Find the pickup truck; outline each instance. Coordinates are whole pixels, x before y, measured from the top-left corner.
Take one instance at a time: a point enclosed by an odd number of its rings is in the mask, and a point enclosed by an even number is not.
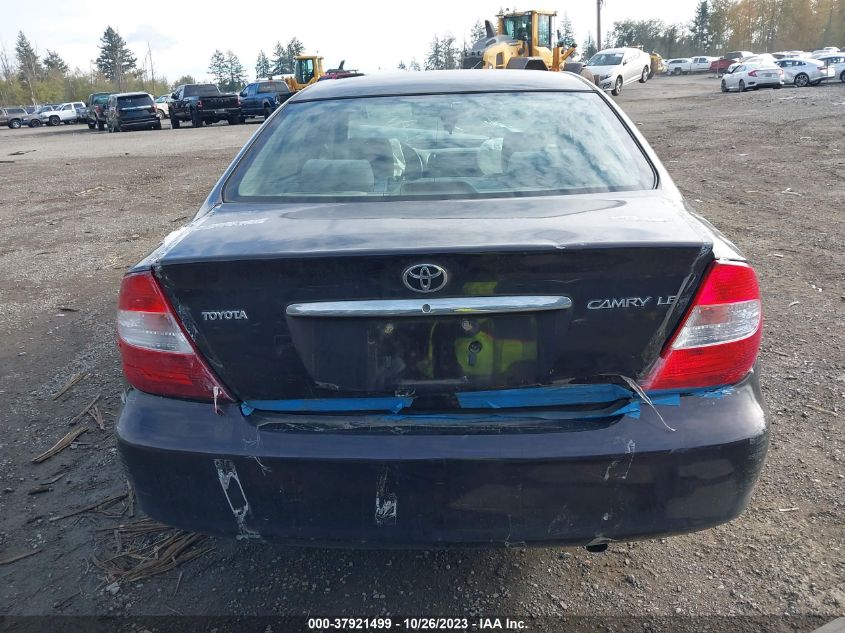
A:
[[[178,129],[183,121],[190,121],[194,127],[200,127],[204,124],[209,125],[225,119],[230,125],[241,124],[241,109],[238,94],[221,94],[217,86],[213,84],[185,84],[180,86],[172,93],[168,106],[172,129]]]
[[[666,63],[666,73],[675,75],[686,74],[697,72],[705,72],[709,70],[712,62],[717,59],[713,57],[700,56],[698,57],[673,59]]]
[[[268,118],[272,112],[293,94],[285,81],[281,80],[265,80],[248,84],[239,94],[242,120],[251,117],[261,117]]]
[[[68,102],[57,106],[53,111],[42,112],[39,116],[42,122],[51,126],[56,126],[62,123],[68,124],[72,123],[76,123],[81,120],[78,110],[86,109],[86,105],[81,102]]]

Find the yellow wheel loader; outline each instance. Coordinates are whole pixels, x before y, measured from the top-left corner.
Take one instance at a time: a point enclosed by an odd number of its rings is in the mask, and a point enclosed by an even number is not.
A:
[[[323,66],[323,57],[314,55],[300,55],[295,57],[294,73],[293,76],[285,77],[285,81],[288,85],[290,89],[294,93],[318,81],[320,77],[324,75]]]
[[[519,69],[561,71],[569,71],[584,75],[592,81],[592,73],[582,71],[584,65],[565,62],[576,50],[576,45],[572,42],[562,40],[554,28],[554,19],[557,14],[552,11],[531,10],[498,14],[498,30],[494,29],[491,21],[485,20],[486,35],[473,44],[472,48],[465,52],[461,66],[466,69]]]

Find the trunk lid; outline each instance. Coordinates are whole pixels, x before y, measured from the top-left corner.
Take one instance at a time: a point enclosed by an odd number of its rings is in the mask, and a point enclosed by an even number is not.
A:
[[[241,205],[225,204],[181,230],[147,261],[198,348],[231,392],[245,401],[348,396],[414,394],[434,408],[455,406],[455,394],[468,391],[603,380],[609,375],[636,377],[649,366],[677,323],[712,255],[712,236],[680,209],[678,199],[656,191],[624,194],[462,201],[331,204]],[[446,285],[433,293],[414,292],[405,282],[404,272],[426,264],[445,273]]]

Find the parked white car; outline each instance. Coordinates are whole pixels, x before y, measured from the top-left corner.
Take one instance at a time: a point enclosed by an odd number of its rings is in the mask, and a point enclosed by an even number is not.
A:
[[[585,68],[595,76],[597,85],[604,90],[609,90],[614,95],[619,95],[624,86],[637,81],[644,84],[648,79],[650,71],[651,59],[648,53],[636,48],[621,47],[603,50],[595,54],[587,63]]]
[[[725,73],[721,81],[721,92],[728,92],[734,90],[741,92],[752,89],[756,90],[761,87],[782,88],[784,72],[778,65],[763,63],[748,63],[742,62]]]
[[[798,87],[805,87],[811,85],[818,85],[822,81],[836,76],[834,67],[826,65],[825,63],[817,59],[802,58],[780,59],[775,63],[784,70],[784,82],[788,84],[792,84]]]
[[[710,68],[710,64],[719,58],[714,57],[700,56],[691,58],[679,58],[670,60],[667,64],[666,73],[673,75],[688,74],[698,72],[707,72]]]
[[[54,110],[40,113],[39,116],[42,122],[52,126],[58,125],[62,123],[76,123],[79,119],[78,109],[85,109],[85,104],[81,102],[68,102],[56,107]]]
[[[831,54],[817,58],[821,62],[833,70],[832,78],[837,78],[843,82],[845,82],[845,51],[838,54]]]
[[[757,54],[741,59],[742,63],[763,63],[772,64],[777,61],[773,54],[767,53],[763,53]]]
[[[169,95],[162,95],[155,99],[154,101],[157,112],[158,119],[169,118],[169,106],[168,102],[169,98]]]
[[[819,49],[815,50],[811,53],[813,58],[818,58],[818,57],[840,52],[840,50],[836,47],[830,46]]]

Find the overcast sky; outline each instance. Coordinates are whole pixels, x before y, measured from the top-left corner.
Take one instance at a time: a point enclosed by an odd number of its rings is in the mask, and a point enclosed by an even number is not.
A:
[[[18,31],[22,30],[43,55],[47,49],[56,50],[71,66],[88,70],[98,53],[97,44],[105,28],[110,25],[120,32],[140,61],[150,44],[157,74],[163,73],[171,82],[186,73],[198,79],[206,78],[209,59],[215,48],[232,50],[239,56],[252,80],[259,48],[269,55],[274,43],[296,36],[306,45],[306,52],[323,54],[327,66],[334,67],[342,58],[347,60],[346,67],[371,72],[381,69],[394,69],[400,60],[407,62],[414,56],[421,64],[433,35],[452,31],[460,45],[476,19],[492,19],[503,4],[500,0],[430,0],[415,3],[405,0],[277,2],[245,3],[222,0],[218,2],[107,2],[103,0],[73,0],[42,3],[17,0],[0,0],[0,43],[12,51]],[[602,31],[607,31],[613,22],[626,18],[641,19],[658,17],[668,22],[690,21],[697,0],[605,0]],[[540,0],[506,7],[554,9],[571,17],[580,45],[588,31],[595,33],[595,0],[571,0],[567,2]]]

